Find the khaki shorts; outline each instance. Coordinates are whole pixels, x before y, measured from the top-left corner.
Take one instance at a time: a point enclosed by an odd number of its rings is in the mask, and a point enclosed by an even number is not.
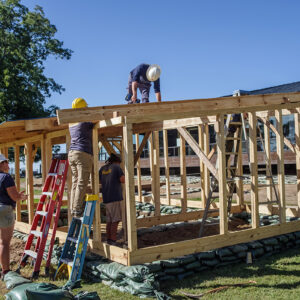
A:
[[[15,215],[13,207],[9,205],[0,205],[0,228],[5,228],[13,226],[15,221]]]
[[[115,201],[117,202],[105,203],[106,211],[106,221],[107,223],[111,223],[118,222],[122,220],[121,205],[121,201]]]

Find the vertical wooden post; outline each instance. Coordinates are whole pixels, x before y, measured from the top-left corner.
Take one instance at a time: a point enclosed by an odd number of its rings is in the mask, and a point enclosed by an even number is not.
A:
[[[241,206],[242,205],[244,204],[244,200],[243,183],[243,178],[242,180],[243,172],[243,166],[242,147],[242,134],[243,136],[242,128],[241,128],[239,133],[240,137],[239,146],[237,149],[238,154],[237,169],[237,175],[240,176],[240,180],[239,178],[236,187],[237,185],[237,204]],[[236,132],[236,137],[239,137],[237,136],[238,132]],[[235,142],[237,142],[236,140]]]
[[[264,123],[264,138],[265,152],[265,156],[266,162],[265,160],[266,168],[266,174],[267,178],[266,183],[269,185],[273,184],[272,183],[272,181],[269,176],[271,175],[270,170],[272,167],[271,162],[271,158],[270,139],[270,130]],[[272,186],[268,186],[267,189],[267,201],[272,201]],[[272,213],[272,205],[271,203],[268,207],[268,211],[271,215]],[[266,119],[267,123],[269,121],[269,117],[267,117]]]
[[[33,171],[32,152],[32,143],[25,143],[25,147],[26,175],[26,181],[28,197],[27,204],[28,214],[29,220],[29,224],[32,224],[33,219],[34,215],[34,199],[33,180]]]
[[[72,181],[72,175],[70,166],[69,165],[67,176],[67,194],[68,212],[68,225],[70,225],[72,220],[71,209],[71,199]],[[68,153],[69,151],[71,140],[70,134],[69,131],[66,135],[66,152]],[[46,158],[46,154],[45,152],[45,156]]]
[[[298,212],[298,216],[300,216],[300,156],[298,151],[296,151],[296,161],[297,179],[297,198]],[[294,114],[295,131],[296,147],[297,145],[300,149],[300,118],[298,113]]]
[[[249,112],[249,143],[250,151],[249,156],[250,154],[251,178],[251,207],[252,223],[252,227],[254,228],[258,228],[259,226],[259,207],[258,190],[258,186],[257,163],[257,131],[256,127],[257,121],[256,113],[255,112],[251,112],[250,114]]]
[[[98,162],[99,158],[98,137],[98,127],[95,125],[93,129],[92,135],[93,151],[93,159],[92,180],[92,184],[93,194],[98,195],[99,195],[99,179]],[[93,247],[96,248],[100,248],[101,238],[101,216],[100,205],[100,201],[98,200],[96,204],[95,211],[93,226]]]
[[[216,131],[217,143],[218,165],[218,171],[219,179],[218,177],[219,185],[219,200],[220,230],[220,234],[228,234],[228,219],[227,206],[228,208],[227,200],[228,202],[227,195],[227,191],[226,168],[226,163],[225,146],[224,123],[224,115],[222,114],[217,117],[217,126]]]
[[[128,243],[128,247],[131,252],[137,249],[137,235],[136,218],[135,195],[134,170],[133,144],[132,134],[132,124],[127,122],[127,118],[125,117],[123,129],[123,149],[125,160],[124,162],[125,166],[125,171],[126,193],[126,209],[127,221]]]
[[[125,184],[122,184],[122,189],[123,201],[121,202],[122,216],[122,226],[124,242],[127,242],[128,240],[127,228],[126,211],[126,181]],[[124,144],[122,140],[121,145],[121,149],[122,147],[120,154],[122,158],[121,167],[124,172],[125,169],[125,151],[123,151],[123,146]],[[99,148],[100,150],[100,147]]]
[[[168,205],[171,205],[170,188],[170,177],[169,170],[168,145],[168,138],[167,131],[165,128],[163,131],[163,142],[164,156],[165,174],[166,182],[165,180],[166,190],[166,198],[168,202]]]
[[[205,206],[206,199],[205,190],[205,182],[204,167],[204,163],[203,163],[200,158],[199,162],[200,164],[200,177],[201,195],[201,208],[204,208]],[[201,150],[205,153],[204,146],[204,125],[198,125],[198,134],[199,146]]]
[[[278,192],[280,199],[280,223],[285,223],[286,221],[286,211],[285,190],[285,181],[284,160],[284,146],[282,120],[282,110],[275,110],[275,115],[277,131],[276,138],[277,151],[278,161]]]
[[[154,148],[153,135],[153,131],[149,136],[148,140],[149,156],[150,171],[151,177],[151,184],[152,200],[154,204],[155,202],[155,193],[156,195],[155,189],[156,187],[154,179],[154,173],[155,175],[154,168]]]
[[[181,186],[181,213],[185,213],[187,209],[187,188],[186,169],[186,150],[185,145],[186,143],[184,138],[180,135],[180,166]]]
[[[14,154],[15,172],[15,182],[17,190],[20,191],[20,160],[19,158],[20,148],[18,145],[14,147]],[[16,219],[17,221],[21,221],[21,205],[20,201],[17,201],[16,204]]]
[[[140,157],[139,157],[136,164],[137,172],[137,180],[138,196],[138,201],[141,202],[142,202],[142,193],[141,176],[141,172],[140,161]],[[138,151],[139,145],[139,133],[135,134],[136,144],[136,152]]]
[[[49,139],[46,135],[45,148],[46,146],[46,172],[48,172],[50,168],[52,159],[52,142],[50,137]]]
[[[206,157],[209,153],[210,149],[210,142],[209,125],[205,123],[204,128],[203,136],[204,142],[204,150]],[[205,196],[205,203],[210,191],[210,174],[209,170],[205,165],[204,167],[204,178]],[[203,206],[204,208],[204,203]]]
[[[47,163],[46,146],[46,140],[44,134],[43,137],[41,141],[41,161],[42,177],[42,181],[44,185],[46,178],[48,170],[47,169]]]
[[[153,172],[153,177],[155,188],[154,196],[155,212],[155,216],[159,216],[160,214],[160,167],[159,148],[159,132],[154,130],[153,135],[154,146],[153,149],[154,149],[153,154],[154,154],[153,159],[154,157],[153,164],[154,167]]]

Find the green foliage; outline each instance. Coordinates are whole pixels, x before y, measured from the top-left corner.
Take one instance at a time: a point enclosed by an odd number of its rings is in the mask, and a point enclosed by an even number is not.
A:
[[[32,11],[20,3],[20,0],[0,0],[0,121],[50,116],[55,114],[56,106],[51,106],[48,108],[44,108],[45,98],[51,96],[51,92],[56,92],[60,93],[65,90],[62,86],[55,82],[53,78],[46,77],[43,70],[45,70],[44,63],[49,56],[62,59],[71,59],[72,50],[63,48],[63,43],[54,37],[57,31],[56,27],[45,17],[42,7],[38,6]]]

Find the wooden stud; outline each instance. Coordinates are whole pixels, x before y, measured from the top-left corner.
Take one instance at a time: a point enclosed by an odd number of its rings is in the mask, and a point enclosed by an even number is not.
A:
[[[207,157],[209,155],[210,149],[210,139],[209,126],[210,125],[206,124],[204,126],[203,136],[204,144],[204,153]],[[209,170],[205,164],[204,166],[204,183],[205,199],[207,199],[210,189],[210,174]],[[204,208],[204,204],[203,202],[203,206]]]
[[[296,161],[297,179],[297,201],[299,213],[300,215],[300,156],[298,152],[296,155]],[[299,148],[300,146],[300,117],[298,113],[297,113],[295,114],[294,115],[295,132],[295,136],[296,144]]]
[[[204,170],[204,166],[205,166],[201,159],[199,157],[200,173],[200,177],[201,195],[201,208],[204,208],[205,206],[206,199],[205,188],[205,181]],[[198,132],[199,146],[201,150],[205,153],[204,150],[204,125],[198,125]]]
[[[92,177],[92,186],[93,194],[98,195],[99,195],[99,175],[98,164],[99,158],[98,137],[98,129],[99,128],[95,127],[92,132],[93,158],[93,165],[91,177]],[[98,200],[96,204],[95,211],[93,226],[93,246],[94,248],[98,248],[100,247],[101,239],[102,239],[101,234],[101,220],[100,205],[100,201]]]
[[[284,146],[283,137],[282,116],[282,111],[280,110],[275,110],[276,128],[278,132],[276,135],[277,154],[278,158],[278,192],[280,200],[280,215],[279,215],[281,224],[286,222],[286,211],[285,190],[285,181],[284,160]]]
[[[225,146],[224,123],[224,115],[218,115],[218,126],[216,134],[217,138],[217,152],[218,156],[219,186],[219,201],[220,205],[219,209],[220,221],[220,234],[228,234],[228,226],[227,197],[227,192],[226,163]]]
[[[66,184],[67,182],[67,189],[68,213],[68,225],[70,226],[72,220],[71,209],[71,199],[72,181],[72,174],[70,166],[69,166],[68,170]],[[71,141],[71,137],[69,131],[66,135],[66,149],[67,153],[69,152]]]
[[[138,201],[141,202],[142,202],[142,194],[141,177],[141,173],[140,160],[139,157],[136,163],[137,173],[137,181],[138,197]],[[136,142],[136,149],[140,148],[139,147],[139,134],[135,134]]]
[[[184,138],[180,134],[180,167],[181,187],[181,199],[182,203],[181,208],[181,213],[185,213],[187,209],[187,188],[186,169],[186,142]]]
[[[159,132],[154,130],[153,135],[153,142],[154,140],[153,153],[153,174],[152,174],[155,187],[154,192],[155,217],[160,215],[160,162],[159,151],[160,153],[159,144]]]
[[[269,185],[273,184],[272,183],[272,180],[268,177],[272,174],[271,173],[269,168],[272,168],[271,161],[271,152],[270,145],[271,147],[270,140],[270,130],[268,126],[264,123],[264,141],[265,151],[265,155],[266,163],[265,161],[266,167],[266,177],[267,175],[266,182]],[[271,190],[273,190],[272,186],[269,186],[267,188],[267,197],[266,201],[272,201],[273,199],[273,194],[272,196],[273,191]],[[272,214],[272,205],[268,205],[269,214]],[[266,117],[266,122],[269,122],[269,117]]]
[[[19,146],[15,146],[14,149],[14,157],[15,175],[15,182],[17,190],[20,191],[20,155],[19,157],[20,152],[20,148]],[[16,221],[21,221],[21,205],[20,201],[17,201],[16,204]]]
[[[170,177],[169,166],[168,147],[168,139],[167,130],[164,129],[163,132],[163,141],[164,157],[165,175],[166,196],[168,203],[168,205],[171,205],[170,190]]]
[[[46,140],[44,135],[43,138],[41,140],[41,160],[42,178],[42,183],[44,184],[45,182],[48,170],[47,169],[47,163],[46,146]]]
[[[257,163],[257,129],[256,131],[257,122],[256,113],[254,112],[250,112],[249,115],[249,145],[250,149],[249,152],[250,158],[249,156],[251,171],[251,207],[252,223],[252,227],[254,228],[258,228],[259,226],[259,209],[258,186]]]
[[[123,148],[125,160],[124,162],[125,166],[125,171],[126,193],[126,209],[127,221],[128,243],[128,248],[132,251],[137,250],[137,237],[136,218],[135,195],[134,173],[133,156],[132,124],[127,123],[127,119],[125,116],[123,131]]]
[[[28,198],[27,202],[28,204],[28,210],[29,224],[32,224],[33,219],[34,215],[34,198],[33,179],[33,170],[32,151],[32,143],[25,143],[25,150],[26,154],[25,158],[26,166],[26,182]]]
[[[242,127],[240,130],[240,133],[238,129],[235,133],[235,137],[238,137],[238,133],[240,136],[240,140],[239,145],[237,151],[238,151],[237,170],[237,175],[240,176],[236,184],[237,204],[242,205],[244,204],[244,199],[243,184],[243,180],[242,178],[243,174],[243,170],[242,151],[242,134],[243,136]],[[237,143],[238,141],[236,140],[235,142]]]

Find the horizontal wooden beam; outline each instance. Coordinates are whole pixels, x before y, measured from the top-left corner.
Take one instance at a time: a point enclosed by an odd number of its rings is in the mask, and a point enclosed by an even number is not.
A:
[[[167,120],[155,122],[146,123],[134,124],[133,127],[133,132],[136,133],[142,133],[146,131],[164,130],[171,129],[175,129],[179,127],[191,127],[196,126],[200,124],[212,123],[216,122],[216,117],[214,116],[209,116],[205,117],[188,118],[172,120]]]
[[[188,212],[176,214],[164,215],[149,217],[148,217],[137,219],[137,226],[138,228],[145,227],[150,227],[162,224],[165,224],[177,222],[182,222],[192,220],[197,220],[202,218],[204,213],[204,209],[203,209],[201,210],[200,210]],[[236,213],[241,212],[241,209],[239,205],[236,205],[231,207],[231,213]],[[212,212],[208,214],[211,217],[220,215],[219,214],[219,212]],[[210,208],[213,209],[213,207]]]
[[[181,118],[198,117],[202,115],[214,115],[219,112],[226,113],[237,113],[247,111],[253,109],[257,111],[264,111],[269,109],[276,109],[278,104],[282,108],[294,108],[300,105],[300,93],[286,93],[282,94],[252,95],[233,97],[225,97],[206,99],[158,102],[138,104],[124,105],[107,106],[87,108],[58,110],[57,113],[59,124],[64,124],[77,122],[105,120],[119,116],[128,116],[131,123],[141,123],[145,122],[167,120]],[[287,106],[287,99],[291,104],[296,102],[296,106]]]
[[[250,229],[233,232],[228,232],[227,234],[210,236],[201,238],[155,246],[138,249],[130,253],[130,261],[132,265],[155,261],[158,260],[162,260],[176,257],[210,250],[228,246],[257,240],[300,230],[300,221],[293,221],[286,223],[266,226],[255,229]]]
[[[107,120],[103,120],[99,121],[99,128],[103,128],[113,126],[118,126],[123,125],[124,119],[123,121],[123,117],[114,117],[116,118],[112,118]]]
[[[25,130],[28,131],[34,131],[38,130],[49,131],[66,129],[67,127],[67,125],[58,125],[57,117],[52,117],[48,118],[41,118],[37,119],[25,120]]]

